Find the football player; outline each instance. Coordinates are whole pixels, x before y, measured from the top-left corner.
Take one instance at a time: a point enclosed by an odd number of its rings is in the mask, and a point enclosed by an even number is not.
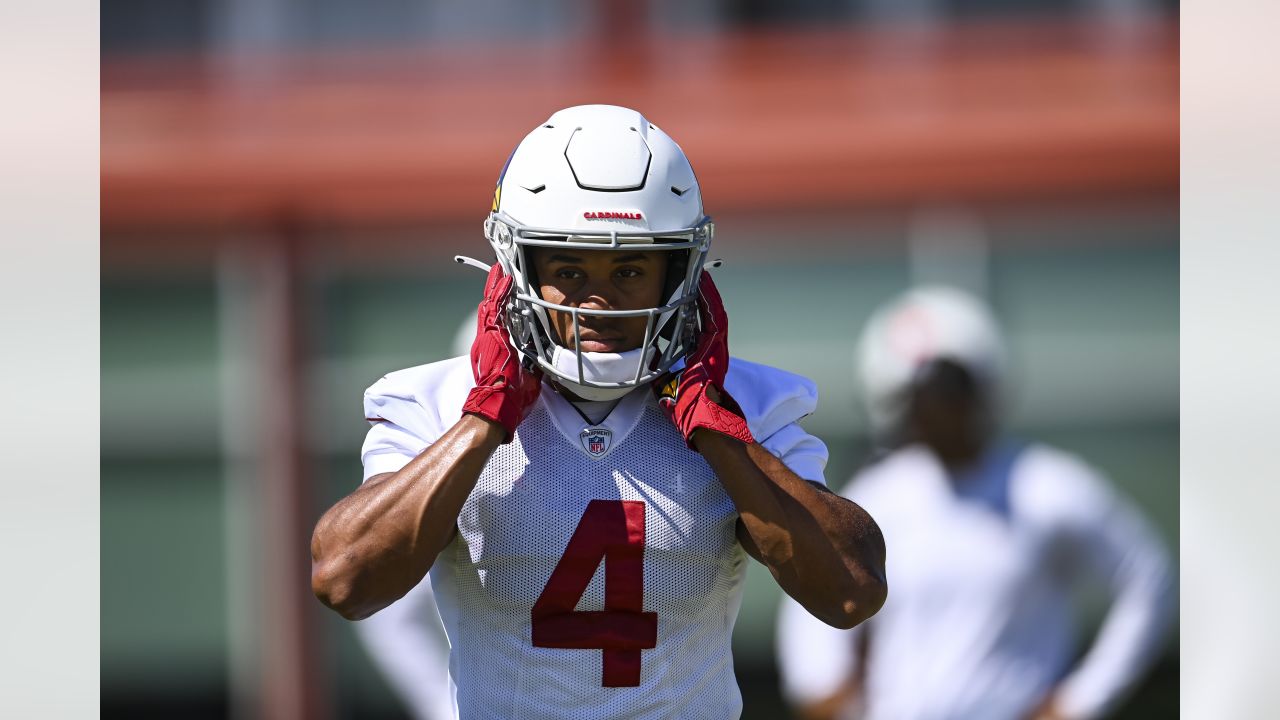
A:
[[[1173,593],[1167,552],[1137,510],[1092,468],[1070,454],[1043,444],[1011,442],[996,433],[1003,372],[1003,344],[991,313],[974,297],[948,287],[925,287],[910,292],[873,315],[859,344],[859,373],[873,428],[897,447],[852,480],[845,493],[875,514],[893,551],[894,594],[871,622],[848,632],[817,623],[804,608],[784,599],[777,633],[784,690],[803,718],[861,717],[877,720],[945,719],[1034,720],[1097,718],[1112,709],[1155,660],[1172,612]],[[1107,589],[1111,607],[1093,644],[1074,666],[1074,589],[1091,581]]]
[[[562,109],[527,135],[506,162],[484,230],[496,257],[489,271],[470,355],[389,374],[366,391],[365,411],[372,426],[363,448],[365,483],[322,516],[313,535],[313,589],[322,602],[349,619],[368,617],[409,591],[428,571],[451,645],[450,674],[456,708],[463,718],[732,718],[742,710],[729,647],[749,555],[766,566],[786,593],[823,621],[847,629],[871,616],[886,598],[883,543],[875,523],[859,506],[825,489],[826,447],[797,424],[816,407],[816,388],[805,378],[728,356],[728,316],[705,266],[713,234],[691,166],[674,140],[636,111],[599,105]]]

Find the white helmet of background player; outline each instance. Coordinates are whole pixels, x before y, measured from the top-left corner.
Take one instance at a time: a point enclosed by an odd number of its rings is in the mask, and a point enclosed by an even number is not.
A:
[[[714,231],[710,218],[704,214],[699,185],[684,152],[668,135],[636,111],[616,106],[590,105],[562,109],[526,136],[513,152],[499,178],[490,214],[484,224],[485,233],[502,267],[514,280],[513,306],[507,321],[512,341],[523,357],[576,395],[591,400],[615,399],[663,374],[690,349],[695,332],[698,283]],[[528,250],[535,247],[566,247],[581,251],[604,252],[660,250],[670,253],[664,306],[628,311],[602,311],[551,304],[541,297],[536,278],[531,277]],[[577,353],[561,344],[548,321],[547,309],[571,314],[576,335],[580,316],[645,316],[649,320],[643,347],[624,353]]]
[[[913,289],[876,311],[866,325],[855,352],[855,370],[866,404],[873,433],[883,438],[899,429],[904,418],[909,392],[920,372],[934,360],[948,360],[961,366],[991,393],[997,393],[1006,362],[1004,344],[994,318],[986,305],[974,296],[953,288],[938,286],[928,286]]]

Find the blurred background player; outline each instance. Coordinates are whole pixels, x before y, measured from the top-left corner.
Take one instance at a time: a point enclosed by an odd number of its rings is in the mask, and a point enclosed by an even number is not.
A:
[[[859,717],[900,720],[915,718],[1091,718],[1105,715],[1146,671],[1158,652],[1174,604],[1167,552],[1142,517],[1096,471],[1071,454],[1040,444],[1014,441],[998,434],[1004,362],[1003,341],[989,312],[974,296],[946,287],[923,287],[907,293],[877,312],[868,323],[857,350],[857,370],[873,429],[888,452],[854,478],[844,492],[878,518],[890,550],[886,569],[894,591],[874,620],[850,631],[833,630],[784,598],[778,626],[779,660],[785,694],[804,718]],[[1092,645],[1074,665],[1076,630],[1072,603],[1081,582],[1100,582],[1109,591],[1110,607]]]

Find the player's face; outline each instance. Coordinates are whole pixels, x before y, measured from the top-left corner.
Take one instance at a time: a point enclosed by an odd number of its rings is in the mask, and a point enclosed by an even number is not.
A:
[[[535,248],[530,255],[543,299],[553,303],[590,310],[633,310],[657,307],[661,304],[667,265],[667,253],[660,251],[636,252],[602,251],[584,251],[576,249]],[[638,348],[644,341],[647,320],[644,316],[615,318],[581,315],[579,321],[582,352],[621,352]],[[550,320],[561,344],[573,349],[574,339],[572,316],[567,312],[548,311]]]
[[[984,449],[991,429],[988,402],[985,391],[971,374],[962,367],[949,361],[941,360],[933,363],[922,371],[922,377],[911,396],[910,419],[916,439],[932,449],[947,466],[962,465],[976,460]]]

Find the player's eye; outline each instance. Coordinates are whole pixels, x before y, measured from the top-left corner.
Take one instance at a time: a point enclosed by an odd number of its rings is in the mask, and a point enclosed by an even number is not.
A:
[[[617,271],[618,277],[629,279],[639,277],[644,274],[641,270],[634,268],[622,268]]]
[[[584,274],[579,270],[572,268],[563,268],[555,272],[555,277],[566,280],[575,280],[583,278]]]

